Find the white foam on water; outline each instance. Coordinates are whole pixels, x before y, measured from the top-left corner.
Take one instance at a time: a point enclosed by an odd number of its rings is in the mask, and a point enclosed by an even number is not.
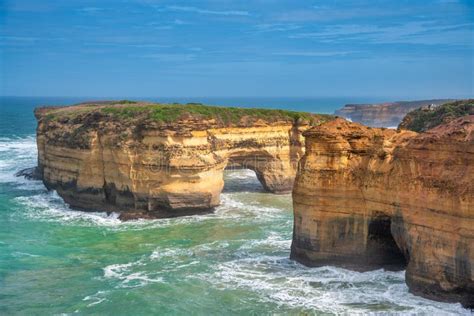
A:
[[[205,253],[213,251],[220,251],[225,249],[229,247],[230,245],[229,241],[223,240],[217,240],[209,243],[205,243],[197,245],[191,248],[193,252],[194,253],[200,255],[201,253]]]
[[[36,139],[34,135],[30,135],[22,138],[12,138],[0,137],[0,152],[17,152],[21,155],[27,153],[31,153],[36,155]]]
[[[188,257],[193,255],[193,253],[191,249],[176,248],[167,248],[163,249],[159,247],[159,248],[155,249],[149,257],[152,260],[159,260],[165,258],[170,258],[170,257],[174,260],[178,258],[179,257]]]
[[[31,219],[50,222],[58,222],[82,226],[115,226],[121,223],[116,212],[108,214],[104,212],[85,212],[72,210],[69,207],[55,191],[51,191],[29,196],[16,197],[15,199],[23,209],[22,215],[23,215]]]
[[[428,300],[410,294],[404,280],[404,272],[389,272],[381,270],[361,273],[333,267],[308,268],[282,257],[261,255],[254,257],[234,260],[216,265],[214,272],[196,276],[217,288],[246,290],[258,295],[263,302],[270,302],[290,308],[299,308],[326,313],[345,313],[349,311],[357,313],[392,312],[400,311],[404,314],[426,314],[435,315],[470,314],[467,310],[462,308],[460,304],[449,304]]]
[[[257,183],[259,182],[256,178],[255,172],[249,169],[240,169],[238,170],[233,170],[225,173],[225,179],[234,179],[250,181]]]
[[[252,216],[259,220],[268,220],[279,217],[280,209],[262,206],[257,204],[249,205],[239,201],[239,193],[225,193],[221,195],[221,204],[214,213],[201,215],[186,216],[177,218],[150,220],[139,220],[123,222],[119,220],[116,213],[108,214],[104,212],[86,212],[73,210],[54,192],[47,192],[41,181],[28,180],[23,177],[17,177],[13,175],[20,170],[35,166],[37,157],[35,136],[31,136],[23,138],[0,138],[0,183],[10,183],[23,190],[40,191],[40,194],[22,196],[15,199],[18,203],[23,215],[32,219],[44,221],[58,222],[68,225],[91,226],[95,225],[115,229],[135,230],[152,229],[177,225],[188,225],[203,221],[236,218],[242,218]],[[226,173],[226,178],[253,182],[257,181],[253,171],[245,169]]]
[[[269,221],[273,220],[277,218],[281,218],[286,210],[274,207],[270,207],[262,205],[255,201],[249,201],[245,203],[239,200],[240,193],[222,193],[221,196],[221,204],[217,207],[215,212],[216,216],[228,218],[242,218],[255,219],[259,221]],[[250,194],[248,193],[242,193],[245,194]]]
[[[12,253],[12,256],[17,257],[40,257],[42,256],[38,255],[22,252],[16,251]]]
[[[91,307],[99,304],[107,300],[107,299],[105,296],[110,292],[108,291],[99,291],[92,295],[85,296],[82,300],[87,302],[89,301],[93,301],[87,305],[87,307]]]
[[[151,283],[164,283],[163,277],[157,276],[152,277],[149,273],[142,271],[135,272],[133,269],[138,266],[142,266],[146,265],[140,260],[138,261],[132,262],[124,264],[114,264],[107,266],[103,268],[104,274],[104,278],[109,279],[114,279],[120,281],[116,288],[132,288],[141,287],[147,285]]]
[[[284,238],[281,234],[277,232],[271,231],[267,237],[268,238],[262,239],[246,240],[242,246],[238,248],[242,250],[253,249],[262,247],[277,251],[286,251],[290,249],[291,243],[291,239]]]
[[[95,212],[75,210],[70,208],[55,191],[47,192],[44,188],[40,194],[18,197],[14,199],[18,204],[18,208],[22,211],[16,213],[15,216],[20,216],[39,221],[60,223],[64,225],[81,226],[97,226],[107,228],[113,230],[133,230],[154,229],[168,227],[179,224],[189,224],[203,220],[207,218],[198,216],[200,215],[166,219],[146,220],[120,221],[118,213]]]
[[[23,169],[36,166],[37,162],[37,156],[36,141],[34,136],[29,136],[24,138],[0,138],[0,183],[7,183],[9,182],[16,183],[22,186],[22,189],[38,189],[41,182],[39,181],[29,181],[21,177],[16,177],[15,173]]]

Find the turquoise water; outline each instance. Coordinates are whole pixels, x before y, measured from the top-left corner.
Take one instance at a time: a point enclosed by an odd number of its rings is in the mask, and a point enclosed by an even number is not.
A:
[[[360,273],[332,267],[308,268],[288,259],[292,230],[291,196],[265,194],[252,171],[234,171],[226,174],[226,185],[222,198],[222,205],[212,214],[171,219],[123,222],[119,221],[116,214],[86,213],[72,210],[53,192],[47,192],[40,181],[30,181],[12,176],[16,171],[36,164],[35,122],[31,112],[34,105],[44,103],[65,103],[82,101],[78,99],[10,99],[2,99],[0,110],[0,314],[36,315],[41,314],[105,314],[109,315],[176,314],[330,314],[375,312],[384,314],[403,313],[435,315],[444,314],[470,314],[458,304],[449,304],[431,301],[410,294],[404,282],[404,272],[386,272],[382,270]],[[324,101],[313,100],[311,105]]]

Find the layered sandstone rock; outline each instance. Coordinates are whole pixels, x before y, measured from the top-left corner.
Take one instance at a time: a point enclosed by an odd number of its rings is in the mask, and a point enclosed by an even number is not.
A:
[[[275,193],[290,192],[293,186],[297,163],[304,151],[302,132],[309,127],[309,122],[300,118],[293,112],[204,107],[196,105],[186,106],[170,105],[124,104],[84,104],[72,107],[58,108],[40,108],[35,112],[38,120],[37,139],[39,158],[39,169],[46,187],[56,190],[71,206],[84,209],[126,212],[123,218],[176,216],[208,210],[219,205],[219,196],[223,186],[223,170],[230,165],[253,169],[266,190]],[[322,117],[304,114],[316,121]],[[170,116],[174,120],[166,121]]]
[[[308,130],[303,134],[306,138],[306,152],[301,161],[293,191],[294,207],[294,230],[291,257],[307,265],[315,266],[333,264],[354,269],[365,270],[383,267],[392,269],[403,268],[406,262],[406,281],[411,291],[437,300],[460,301],[465,306],[474,307],[474,116],[466,116],[421,134],[413,132],[371,128],[339,119]]]

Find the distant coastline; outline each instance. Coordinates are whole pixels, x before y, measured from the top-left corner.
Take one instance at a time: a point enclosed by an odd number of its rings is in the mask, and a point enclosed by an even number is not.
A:
[[[430,99],[429,100],[403,101],[387,102],[370,104],[346,104],[343,108],[336,110],[334,114],[358,123],[373,127],[397,127],[407,113],[416,109],[423,107],[427,107],[438,106],[450,102],[455,101],[455,99]]]

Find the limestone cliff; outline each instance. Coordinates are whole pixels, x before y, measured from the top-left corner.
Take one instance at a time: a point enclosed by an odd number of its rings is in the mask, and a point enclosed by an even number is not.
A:
[[[434,105],[436,106],[453,100],[440,100],[436,99],[434,100],[408,101],[390,102],[375,104],[348,104],[334,113],[337,115],[349,119],[355,122],[361,123],[367,126],[376,127],[395,127],[400,123],[407,113],[421,107],[425,107]]]
[[[177,216],[211,209],[219,204],[219,196],[223,186],[223,170],[228,166],[240,166],[254,170],[266,190],[276,193],[291,192],[298,162],[304,151],[302,132],[309,127],[330,117],[281,110],[222,108],[192,104],[186,105],[163,105],[122,101],[106,103],[82,104],[70,107],[38,108],[35,113],[38,120],[37,141],[39,156],[38,168],[46,187],[57,190],[60,196],[73,207],[96,210],[123,211],[123,218]]]
[[[371,128],[339,119],[305,131],[306,152],[300,163],[293,192],[294,206],[294,230],[291,257],[307,265],[336,265],[361,270],[380,268],[399,269],[406,265],[406,281],[411,291],[437,300],[458,301],[465,306],[474,308],[474,115],[459,118],[421,134],[410,131]]]

